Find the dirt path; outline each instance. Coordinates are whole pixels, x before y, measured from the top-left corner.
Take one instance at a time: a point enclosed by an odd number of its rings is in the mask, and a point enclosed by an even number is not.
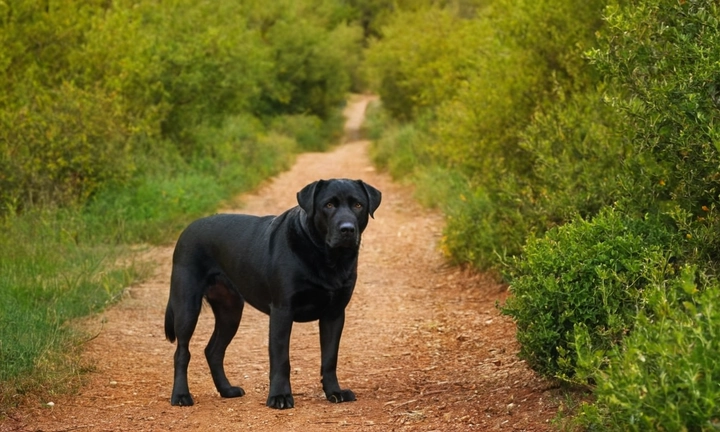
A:
[[[281,412],[264,407],[268,389],[267,317],[247,307],[239,331],[226,356],[226,369],[231,381],[247,390],[243,398],[221,399],[215,390],[202,352],[212,330],[212,313],[205,309],[192,342],[189,381],[196,403],[193,407],[170,407],[174,345],[164,340],[163,319],[168,290],[172,246],[153,248],[145,256],[158,264],[154,276],[144,284],[130,288],[128,298],[92,321],[101,334],[87,345],[86,359],[97,368],[77,395],[57,397],[53,406],[24,407],[0,424],[0,431],[157,431],[174,430],[221,431],[226,430],[279,431],[370,430],[385,431],[516,430],[539,431],[550,429],[549,421],[557,412],[557,396],[517,358],[513,323],[496,312],[495,301],[504,299],[505,289],[489,278],[446,265],[437,249],[443,221],[439,214],[420,208],[412,199],[412,189],[393,183],[387,175],[375,172],[367,156],[368,142],[356,140],[368,98],[355,98],[348,108],[347,142],[332,152],[300,155],[293,169],[275,178],[255,193],[239,198],[242,205],[228,211],[273,215],[295,205],[295,192],[317,178],[345,177],[362,179],[383,191],[383,201],[363,236],[358,285],[347,312],[346,325],[341,346],[338,373],[342,385],[355,391],[359,401],[333,405],[324,399],[319,376],[319,339],[316,323],[295,324],[291,342],[292,383],[297,408]]]

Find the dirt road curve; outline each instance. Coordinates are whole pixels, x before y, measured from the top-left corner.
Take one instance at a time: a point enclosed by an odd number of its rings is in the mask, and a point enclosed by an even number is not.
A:
[[[168,291],[172,246],[153,248],[144,258],[157,263],[156,274],[145,283],[130,288],[126,299],[100,316],[93,318],[91,326],[102,333],[87,345],[86,358],[96,369],[77,395],[56,398],[53,407],[42,405],[21,408],[0,424],[0,431],[239,431],[358,431],[548,430],[557,409],[557,396],[517,358],[513,322],[499,315],[494,303],[504,298],[506,290],[487,277],[447,266],[437,249],[443,219],[436,213],[420,208],[412,199],[412,189],[392,182],[387,175],[375,172],[367,156],[368,142],[355,140],[369,98],[357,97],[348,105],[347,141],[332,152],[300,155],[293,169],[272,180],[255,193],[241,197],[233,212],[274,215],[296,204],[294,194],[313,179],[338,177],[361,178],[383,191],[383,201],[363,236],[357,289],[349,307],[340,352],[338,372],[342,387],[353,389],[358,399],[355,403],[331,404],[324,399],[319,377],[319,339],[316,323],[295,324],[291,342],[292,380],[296,409],[279,411],[264,407],[268,389],[267,317],[247,307],[238,334],[228,350],[225,366],[231,381],[248,392],[243,398],[221,399],[215,390],[202,352],[212,330],[212,313],[205,309],[193,339],[189,381],[196,403],[193,407],[173,407],[169,404],[174,346],[163,338],[163,316]]]

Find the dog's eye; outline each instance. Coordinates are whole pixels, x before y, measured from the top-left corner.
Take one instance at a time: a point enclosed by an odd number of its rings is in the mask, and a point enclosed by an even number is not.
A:
[[[335,207],[334,203],[333,202],[329,202],[325,204],[325,207],[329,209],[331,209]]]
[[[364,206],[361,203],[357,202],[354,205],[354,206],[356,209],[360,209]]]

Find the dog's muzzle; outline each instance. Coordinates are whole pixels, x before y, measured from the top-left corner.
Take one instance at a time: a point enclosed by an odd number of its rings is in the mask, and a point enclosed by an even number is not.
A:
[[[357,247],[359,242],[358,228],[353,222],[342,222],[337,227],[329,238],[328,244],[331,248],[340,247]]]

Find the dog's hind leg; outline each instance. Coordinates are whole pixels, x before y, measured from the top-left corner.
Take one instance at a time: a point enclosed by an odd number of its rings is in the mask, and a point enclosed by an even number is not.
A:
[[[173,330],[172,334],[166,330],[169,337],[173,334],[177,340],[177,346],[174,357],[174,381],[171,399],[171,404],[179,406],[192,406],[194,402],[189,390],[187,376],[189,362],[191,357],[189,349],[189,343],[196,326],[202,305],[202,281],[197,279],[192,271],[181,267],[175,266],[172,271],[171,280],[170,297],[166,314],[166,325],[173,325]]]
[[[213,380],[217,389],[221,396],[226,398],[243,396],[246,392],[240,387],[231,385],[225,373],[224,366],[224,359],[227,347],[237,332],[242,315],[244,300],[237,292],[229,287],[230,283],[226,281],[221,277],[217,277],[215,283],[209,287],[206,293],[206,297],[213,311],[215,318],[215,327],[210,340],[205,350],[205,355],[208,362]]]

